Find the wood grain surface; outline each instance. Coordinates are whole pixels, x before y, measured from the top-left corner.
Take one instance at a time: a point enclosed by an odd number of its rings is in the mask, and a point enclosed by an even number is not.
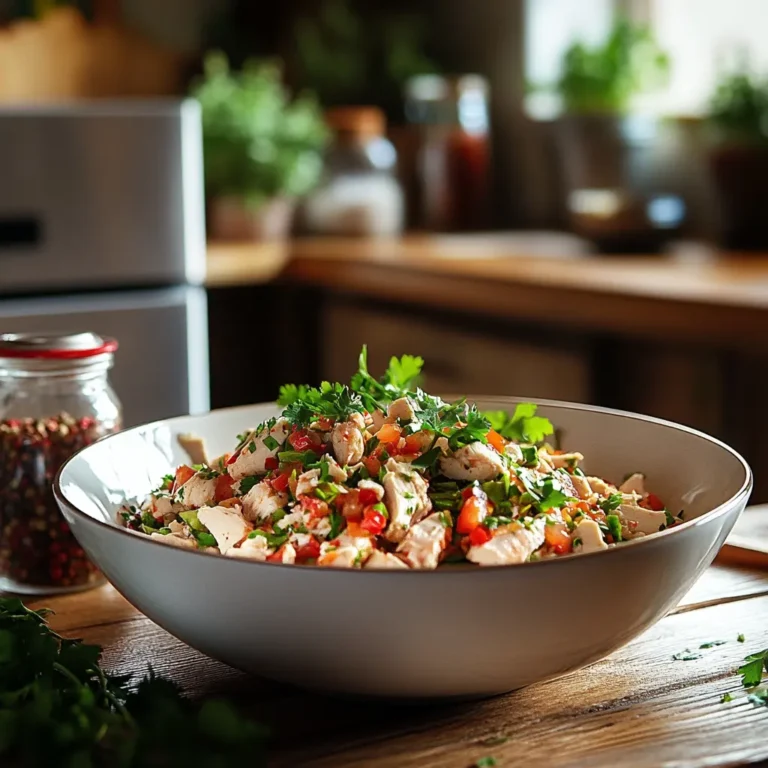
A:
[[[288,245],[281,276],[292,281],[384,300],[499,317],[546,323],[566,319],[570,327],[656,339],[718,343],[746,349],[763,342],[768,324],[768,255],[724,254],[706,246],[682,243],[663,256],[604,256],[589,253],[582,242],[565,234],[518,234],[432,236],[414,235],[392,240],[369,240],[318,238],[294,240]],[[212,244],[208,262],[208,285],[221,286],[264,283],[275,274],[274,246]]]
[[[141,674],[150,667],[178,682],[193,696],[226,695],[272,726],[271,765],[279,766],[402,768],[466,768],[482,757],[493,756],[499,766],[736,766],[768,760],[768,708],[749,704],[736,670],[746,654],[768,647],[768,572],[717,564],[710,569],[673,612],[636,640],[607,659],[566,677],[496,698],[468,703],[402,705],[325,697],[248,676],[197,653],[138,613],[110,586],[79,594],[38,600],[34,605],[54,608],[53,625],[63,633],[105,646],[104,664],[115,672]],[[701,651],[702,659],[675,662],[673,654],[712,640],[725,640],[727,644]],[[731,703],[720,703],[726,691],[734,697]],[[746,636],[744,644],[736,640],[740,632]]]

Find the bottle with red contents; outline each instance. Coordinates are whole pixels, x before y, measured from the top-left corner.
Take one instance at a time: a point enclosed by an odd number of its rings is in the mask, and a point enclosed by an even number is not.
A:
[[[29,594],[56,593],[85,589],[103,582],[103,578],[74,538],[53,497],[52,482],[62,464],[77,451],[101,437],[121,429],[121,405],[109,383],[108,375],[117,345],[115,340],[84,333],[0,334],[0,590]]]

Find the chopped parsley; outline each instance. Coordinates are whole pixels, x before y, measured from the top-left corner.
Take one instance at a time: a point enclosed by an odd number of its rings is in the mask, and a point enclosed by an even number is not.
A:
[[[710,641],[703,643],[698,647],[701,649],[708,649],[712,648],[726,644],[727,641],[721,640],[713,640],[715,641]]]
[[[563,505],[571,498],[562,491],[561,483],[555,476],[549,475],[542,477],[536,476],[531,470],[521,469],[518,475],[526,489],[526,493],[521,496],[521,504],[531,504],[540,512],[545,512]]]
[[[418,457],[411,462],[411,466],[418,468],[428,469],[432,469],[440,457],[442,453],[441,449],[439,447],[435,446]]]
[[[334,539],[338,537],[344,528],[345,520],[344,516],[336,510],[332,510],[329,515],[329,519],[331,526],[328,536],[329,539]]]
[[[696,660],[702,658],[702,654],[696,652],[689,649],[685,649],[684,651],[676,653],[672,656],[673,660],[683,661],[687,661]]]
[[[276,450],[280,445],[275,438],[268,434],[262,441],[265,446],[271,451]]]
[[[608,514],[619,508],[622,503],[623,499],[620,493],[612,494],[606,498],[600,501],[599,505],[602,511]]]
[[[495,757],[491,756],[480,757],[475,763],[474,766],[477,768],[492,768],[497,765],[497,761]]]
[[[296,462],[300,463],[304,466],[311,464],[316,463],[317,459],[317,455],[314,451],[309,450],[305,451],[284,451],[277,454],[278,459],[280,463],[292,463]]]
[[[606,521],[609,531],[615,542],[619,542],[622,541],[622,532],[620,518],[614,514],[608,514],[606,517]]]
[[[527,467],[536,467],[539,462],[538,449],[533,445],[521,445],[520,448],[523,458],[523,465]]]
[[[763,651],[749,656],[744,659],[745,663],[739,667],[738,671],[742,676],[742,682],[743,686],[749,688],[758,686],[762,680],[764,669],[768,669],[768,649]]]
[[[506,439],[521,442],[534,444],[542,442],[546,437],[555,433],[552,423],[544,417],[536,416],[537,406],[531,403],[520,403],[516,407],[512,416],[503,411],[485,412],[484,416],[489,422],[492,428]]]
[[[744,634],[740,633],[739,635],[738,633],[737,640],[738,642],[743,643],[745,642],[745,638]]]
[[[733,698],[731,694],[728,691],[721,696],[720,702],[723,703],[731,702]]]
[[[239,491],[241,495],[245,495],[250,492],[251,489],[260,482],[259,478],[256,476],[250,476],[240,479]]]

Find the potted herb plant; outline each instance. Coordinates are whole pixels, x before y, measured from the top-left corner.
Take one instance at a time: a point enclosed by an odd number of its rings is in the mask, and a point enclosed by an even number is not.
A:
[[[710,163],[718,204],[722,245],[733,250],[768,250],[768,83],[744,70],[724,75],[718,84],[710,102],[708,121],[712,143]]]
[[[316,100],[308,94],[293,99],[283,84],[280,67],[274,62],[249,60],[239,72],[232,71],[225,56],[214,52],[206,57],[204,75],[191,91],[201,104],[206,193],[208,201],[208,231],[213,239],[246,239],[271,240],[284,238],[290,230],[296,200],[311,190],[320,178],[328,133]]]
[[[659,192],[650,172],[651,155],[659,130],[659,121],[653,116],[631,111],[634,97],[659,87],[666,81],[670,65],[668,57],[658,46],[649,28],[619,18],[603,43],[591,46],[575,41],[566,51],[555,90],[560,99],[562,112],[554,127],[565,192],[565,207],[573,229],[593,241],[600,249],[613,251],[654,250],[682,218],[683,202],[668,195],[661,195],[664,204],[654,206],[653,201]],[[660,221],[653,221],[654,211],[660,212]]]

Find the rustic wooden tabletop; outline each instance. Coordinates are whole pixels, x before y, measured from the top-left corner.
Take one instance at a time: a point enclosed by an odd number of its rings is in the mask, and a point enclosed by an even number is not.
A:
[[[250,677],[195,652],[136,611],[110,585],[80,594],[36,600],[34,607],[48,606],[57,611],[51,622],[61,632],[105,647],[104,665],[115,672],[143,674],[150,664],[158,673],[169,676],[193,696],[227,695],[272,726],[271,763],[276,766],[366,766],[372,768],[465,768],[492,757],[498,766],[736,766],[768,760],[768,708],[750,703],[736,670],[746,655],[768,647],[768,570],[720,564],[711,567],[676,609],[646,633],[604,661],[563,678],[500,697],[473,703],[397,705],[327,698]],[[702,656],[685,662],[672,657],[688,648]],[[705,650],[699,646],[715,640],[728,642]],[[724,693],[730,693],[734,700],[721,702]]]

